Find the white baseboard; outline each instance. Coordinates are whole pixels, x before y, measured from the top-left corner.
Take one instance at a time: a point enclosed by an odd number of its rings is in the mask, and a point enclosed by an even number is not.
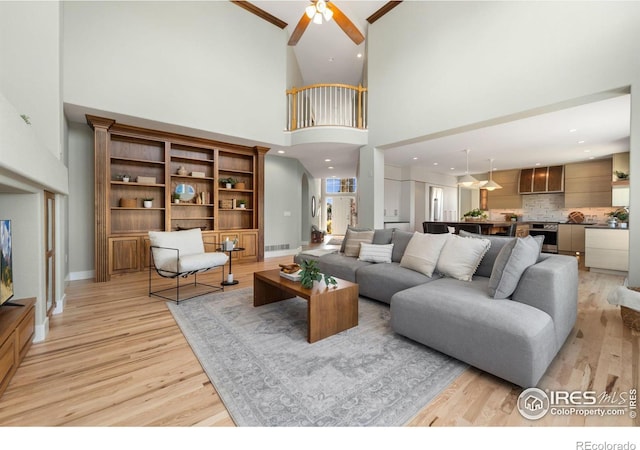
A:
[[[56,304],[56,307],[53,309],[52,314],[57,315],[57,314],[61,314],[64,310],[64,306],[66,301],[66,292]]]
[[[48,333],[49,327],[49,317],[46,317],[43,323],[41,324],[36,324],[34,332],[34,337],[32,342],[36,343],[37,342],[41,342],[45,340]]]
[[[68,276],[68,281],[74,281],[79,280],[90,279],[95,278],[95,270],[89,270],[91,271],[70,272]]]
[[[266,252],[265,253],[264,257],[267,258],[271,258],[284,256],[295,255],[299,253],[302,249],[303,248],[299,247],[295,249],[290,249],[274,251]]]

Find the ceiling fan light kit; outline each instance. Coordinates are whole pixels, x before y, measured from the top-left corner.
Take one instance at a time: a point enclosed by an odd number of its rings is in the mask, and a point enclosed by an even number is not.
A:
[[[329,21],[333,19],[343,31],[356,45],[360,45],[365,39],[364,35],[360,32],[356,26],[334,3],[329,3],[325,0],[317,0],[307,6],[300,20],[291,34],[288,45],[295,46],[303,34],[307,27],[312,21],[317,24],[322,24],[324,17],[324,21]]]
[[[305,12],[308,18],[313,20],[314,24],[322,24],[323,17],[326,22],[330,21],[333,15],[333,11],[327,7],[325,0],[318,0],[314,5],[313,3],[306,7]]]

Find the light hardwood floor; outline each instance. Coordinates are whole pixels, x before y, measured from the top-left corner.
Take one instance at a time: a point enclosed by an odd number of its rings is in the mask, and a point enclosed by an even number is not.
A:
[[[64,313],[51,317],[50,332],[45,342],[34,344],[0,401],[0,426],[234,426],[231,418],[173,319],[163,300],[147,297],[147,273],[121,276],[107,283],[73,282],[69,285]],[[640,387],[639,372],[640,334],[623,327],[618,308],[605,302],[609,291],[622,283],[623,277],[580,271],[578,322],[563,348],[540,383],[542,389],[589,390],[614,393]],[[571,426],[639,426],[640,422],[626,415],[622,417],[548,416],[534,423],[523,419],[515,407],[521,388],[470,367],[411,421],[412,426],[533,426],[546,425]],[[276,267],[293,259],[289,256],[270,259],[260,263],[234,264],[234,273],[240,284],[229,289],[251,287],[253,271]],[[217,272],[203,277],[210,282],[219,282],[221,274]]]

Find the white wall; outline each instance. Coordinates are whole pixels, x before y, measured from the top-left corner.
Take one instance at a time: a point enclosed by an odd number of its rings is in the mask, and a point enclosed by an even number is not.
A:
[[[296,159],[266,154],[265,159],[264,223],[265,247],[276,245],[289,244],[291,250],[300,247],[302,208],[302,201],[301,182],[304,169]],[[310,215],[309,211],[304,213]]]
[[[640,2],[577,2],[405,2],[370,27],[368,32],[369,126],[370,146],[380,146],[481,125],[524,115],[529,111],[589,100],[597,94],[631,87],[631,105],[630,172],[640,172],[640,99]],[[630,248],[640,247],[640,227],[634,227],[634,199],[640,203],[640,184],[631,180]],[[629,285],[640,286],[640,253],[630,252]]]
[[[57,2],[0,2],[0,217],[11,219],[13,228],[15,298],[36,297],[36,340],[43,340],[49,327],[46,311],[44,264],[44,189],[56,193],[56,266],[56,300],[60,306],[64,296],[64,280],[67,267],[65,261],[66,245],[68,174],[63,143],[65,139],[61,97],[61,5]],[[31,125],[26,124],[19,115],[28,115]]]
[[[60,159],[63,143],[63,130],[61,92],[61,55],[60,44],[62,33],[61,22],[61,3],[52,1],[14,2],[0,1],[0,91],[17,110],[19,114],[25,114],[30,117],[32,128],[40,145]]]
[[[630,85],[638,81],[640,42],[640,2],[405,2],[369,28],[369,120],[371,145],[381,145],[432,134]]]
[[[69,197],[69,217],[73,219],[69,221],[69,235],[74,238],[69,247],[69,280],[93,278],[95,274],[94,259],[95,234],[94,209],[94,134],[90,127],[86,124],[70,123],[69,128],[68,148],[69,154],[69,189],[71,193]]]
[[[73,1],[64,3],[64,102],[70,104],[224,135],[270,143],[282,143],[285,118],[287,65],[286,32],[228,2],[89,2]]]

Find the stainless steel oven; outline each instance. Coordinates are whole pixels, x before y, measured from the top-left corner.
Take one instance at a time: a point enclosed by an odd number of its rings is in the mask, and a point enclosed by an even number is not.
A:
[[[546,253],[558,253],[558,244],[557,240],[558,230],[558,222],[542,222],[538,223],[529,223],[529,234],[533,236],[544,236],[542,251]]]

